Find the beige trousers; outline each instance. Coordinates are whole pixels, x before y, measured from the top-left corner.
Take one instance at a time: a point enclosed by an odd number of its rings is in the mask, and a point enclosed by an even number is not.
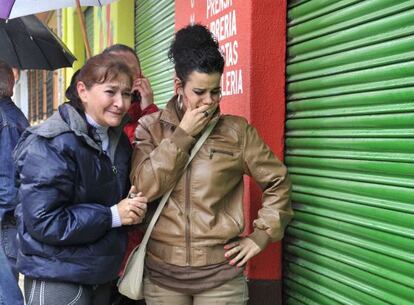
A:
[[[144,279],[144,294],[147,305],[224,305],[246,305],[248,300],[248,289],[245,277],[242,275],[231,280],[218,287],[193,295],[189,295],[181,293],[161,287],[151,282],[147,276]]]

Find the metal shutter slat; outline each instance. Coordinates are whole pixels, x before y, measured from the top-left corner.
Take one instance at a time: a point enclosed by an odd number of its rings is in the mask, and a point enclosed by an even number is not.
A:
[[[414,33],[414,3],[410,1],[298,1],[289,6],[287,65],[287,109],[285,159],[293,184],[292,202],[296,214],[286,233],[284,249],[286,304],[353,304],[364,305],[391,304],[408,305],[412,303],[414,292],[414,140],[414,75],[414,45],[410,36]]]
[[[348,6],[359,2],[359,0],[347,0],[335,2],[330,0],[321,0],[317,1],[310,1],[295,8],[290,9],[288,14],[289,18],[289,28],[301,23],[305,22],[311,19],[314,19],[320,16],[328,14],[332,12]]]
[[[368,114],[389,113],[399,113],[409,111],[413,109],[414,91],[409,87],[407,88],[399,88],[391,90],[384,90],[363,92],[355,94],[350,94],[335,96],[323,97],[303,100],[291,101],[287,104],[288,118],[312,117],[316,116],[320,117],[331,116]]]
[[[305,24],[290,27],[288,34],[288,38],[293,37],[289,41],[289,45],[295,44],[300,42],[319,37],[342,30],[352,28],[361,25],[399,13],[405,10],[413,8],[414,4],[412,1],[407,1],[402,3],[402,1],[393,1],[372,0],[368,1],[361,1],[352,6],[344,7],[338,10],[311,20]]]
[[[337,32],[326,35],[301,43],[289,46],[289,55],[290,62],[299,61],[323,56],[343,51],[350,50],[381,42],[412,35],[414,31],[414,26],[412,22],[414,14],[414,10],[407,10],[391,16],[381,19],[366,23]]]
[[[144,75],[149,78],[154,92],[154,99],[156,104],[162,107],[173,96],[173,67],[167,56],[169,46],[174,34],[174,16],[175,2],[172,0],[161,0],[156,2],[145,0],[136,0],[136,20],[135,18],[136,30],[135,34],[136,42],[135,48],[141,60],[141,65]]]
[[[401,62],[406,62],[414,59],[414,55],[412,51],[412,37],[403,37],[403,38],[372,45],[354,50],[333,54],[315,59],[311,61],[306,61],[290,64],[287,69],[288,80],[293,81],[329,75],[362,69],[378,67]]]

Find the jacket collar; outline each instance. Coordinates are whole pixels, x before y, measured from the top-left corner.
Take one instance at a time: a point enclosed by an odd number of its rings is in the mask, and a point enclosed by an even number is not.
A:
[[[177,96],[176,94],[173,98],[168,101],[166,106],[164,110],[162,111],[160,116],[160,120],[166,123],[174,126],[178,126],[181,120],[178,115],[177,112],[178,111],[176,106]],[[215,117],[220,115],[220,108],[218,107],[216,112],[213,117]]]
[[[13,101],[11,97],[4,97],[0,98],[0,103],[13,103]]]
[[[56,112],[42,124],[29,128],[30,132],[46,138],[52,138],[67,132],[72,132],[78,136],[83,138],[88,145],[102,152],[102,147],[93,139],[91,137],[88,132],[88,126],[85,119],[75,108],[68,103],[65,103],[59,107],[57,112]],[[124,126],[127,123],[128,119],[125,115],[119,126],[110,128],[108,132],[114,148],[116,147]]]
[[[176,106],[177,96],[176,94],[173,98],[168,101],[166,106],[162,112],[161,113],[160,120],[166,123],[174,126],[178,126],[180,122],[180,120],[177,113]]]
[[[9,106],[13,104],[14,106],[14,104],[11,98],[9,97],[2,97],[4,98],[0,98],[0,123],[1,123],[6,120],[5,119],[6,113],[8,108],[10,108]]]

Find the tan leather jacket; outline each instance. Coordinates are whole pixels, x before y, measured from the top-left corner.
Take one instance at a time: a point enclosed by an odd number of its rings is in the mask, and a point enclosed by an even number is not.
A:
[[[189,157],[189,153],[196,140],[178,127],[179,121],[175,107],[175,99],[171,99],[165,110],[142,117],[136,132],[137,139],[132,163],[131,182],[151,201],[160,197],[178,181],[152,233],[148,248],[150,254],[168,263],[180,266],[202,266],[220,263],[225,260],[223,245],[240,235],[244,229],[243,204],[243,174],[249,175],[258,183],[263,192],[262,207],[253,223],[255,230],[250,236],[260,247],[264,247],[269,240],[276,241],[283,237],[284,229],[293,215],[289,198],[291,185],[286,168],[274,155],[260,137],[257,132],[244,118],[223,114],[213,131],[183,174],[183,168]]]

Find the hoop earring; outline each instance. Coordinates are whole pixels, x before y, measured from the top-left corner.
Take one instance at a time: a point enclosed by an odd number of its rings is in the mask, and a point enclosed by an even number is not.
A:
[[[177,101],[179,110],[182,110],[183,106],[183,103],[181,99],[182,96],[179,94],[177,98]]]

